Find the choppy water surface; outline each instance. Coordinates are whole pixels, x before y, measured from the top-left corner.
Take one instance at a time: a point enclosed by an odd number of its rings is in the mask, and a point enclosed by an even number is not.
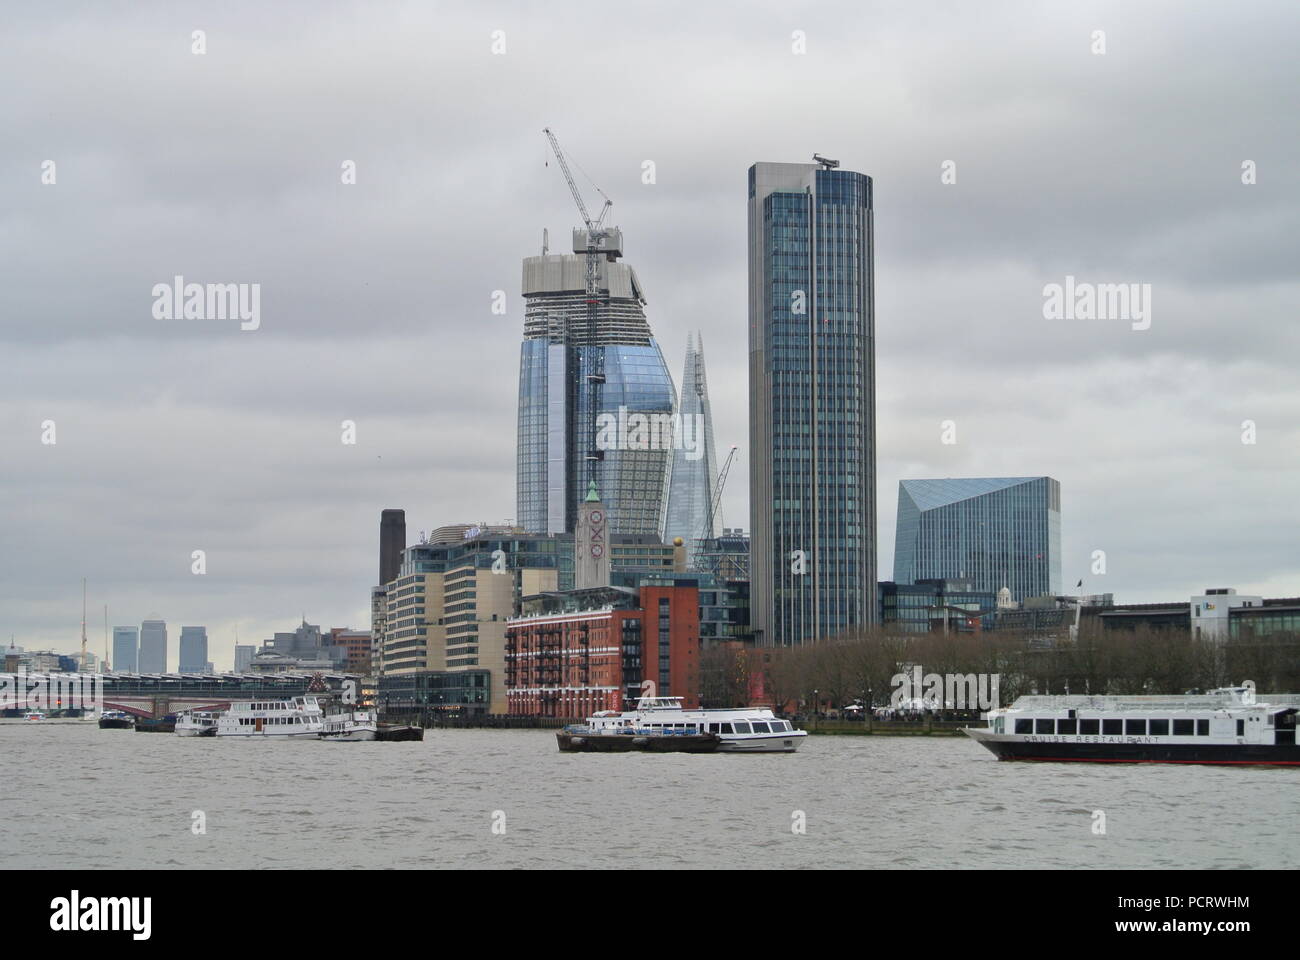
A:
[[[904,868],[989,867],[1240,868],[1293,866],[1300,857],[1300,836],[1292,827],[1300,770],[1201,767],[1000,763],[967,738],[811,736],[797,755],[560,754],[547,731],[428,731],[423,743],[254,742],[103,730],[92,724],[27,724],[1,722],[0,865],[7,867],[627,867]],[[206,816],[206,834],[191,832],[196,809]],[[1105,836],[1092,832],[1096,810],[1105,811]],[[806,834],[791,832],[798,810],[806,820]]]

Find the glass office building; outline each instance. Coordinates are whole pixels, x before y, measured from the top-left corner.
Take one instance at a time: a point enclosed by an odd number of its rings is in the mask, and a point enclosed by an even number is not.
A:
[[[205,626],[182,626],[179,642],[179,656],[178,673],[205,673],[208,659],[208,639]]]
[[[675,537],[682,537],[686,550],[686,561],[689,569],[696,570],[700,541],[715,538],[717,534],[717,517],[710,517],[717,476],[716,454],[701,335],[697,343],[688,335],[687,351],[677,418],[682,430],[683,442],[674,450],[666,512],[664,540],[671,543]]]
[[[978,478],[902,480],[899,487],[894,579],[900,585],[936,578],[969,579],[976,590],[995,593],[1005,585],[1015,601],[1022,602],[1027,598],[1061,594],[1060,482],[1046,476],[1023,478]]]
[[[586,292],[586,257],[566,254],[545,254],[524,260],[525,331],[521,350],[517,446],[517,521],[529,533],[563,533],[575,530],[578,509],[593,477],[610,519],[610,532],[662,536],[673,443],[671,430],[664,435],[663,425],[671,420],[676,401],[672,379],[644,314],[645,297],[633,269],[613,259],[622,253],[615,249],[601,264],[600,294],[594,327],[590,322]],[[638,431],[636,415],[660,417],[650,435]],[[602,437],[596,429],[603,413],[617,426]]]
[[[853,631],[877,619],[876,580],[874,389],[874,312],[872,178],[828,165],[760,163],[749,168],[750,474],[753,624],[759,644],[776,646],[801,644]]]
[[[138,664],[139,628],[131,626],[116,626],[113,628],[112,657],[111,667],[113,671],[118,673],[137,672]]]

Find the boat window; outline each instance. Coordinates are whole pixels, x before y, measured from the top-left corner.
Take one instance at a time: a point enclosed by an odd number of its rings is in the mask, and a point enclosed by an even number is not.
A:
[[[749,734],[751,731],[749,722],[736,722],[734,725],[736,734]]]
[[[1054,721],[1051,719],[1035,719],[1035,734],[1054,734]]]
[[[716,723],[709,723],[709,732],[714,733],[718,733],[720,724]]]
[[[1125,735],[1140,735],[1145,736],[1147,733],[1147,723],[1146,719],[1129,719],[1125,721]]]
[[[771,728],[773,732],[786,732],[790,729],[788,725],[785,721],[775,721],[771,721]]]
[[[752,727],[754,733],[766,733],[771,732],[767,722],[753,722]]]
[[[1074,735],[1077,731],[1077,725],[1078,721],[1075,719],[1059,719],[1057,722],[1057,732],[1060,734],[1067,734]]]
[[[1237,719],[1236,724],[1236,731],[1238,736],[1244,736],[1244,725],[1245,721],[1242,719]]]
[[[1208,736],[1209,732],[1210,724],[1208,719],[1197,719],[1196,722],[1197,728],[1195,733],[1199,736]]]
[[[1177,736],[1190,736],[1194,734],[1194,721],[1191,719],[1175,719],[1173,722],[1173,733]]]
[[[1152,719],[1150,722],[1150,735],[1155,736],[1167,736],[1169,733],[1169,719]]]
[[[1017,719],[1015,722],[1015,734],[1029,734],[1033,733],[1033,721],[1030,719]]]
[[[719,732],[723,734],[732,734],[734,731],[731,723],[721,723]]]
[[[1107,718],[1102,720],[1103,729],[1103,733],[1107,735],[1121,735],[1123,732],[1123,720]]]

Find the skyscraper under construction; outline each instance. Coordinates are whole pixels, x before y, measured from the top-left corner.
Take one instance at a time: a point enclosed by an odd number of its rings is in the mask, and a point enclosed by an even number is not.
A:
[[[517,448],[517,523],[530,533],[573,532],[580,506],[593,479],[609,517],[610,533],[662,535],[674,440],[671,433],[641,429],[641,417],[657,417],[656,423],[670,422],[675,406],[674,385],[645,315],[646,296],[633,268],[622,262],[622,231],[607,228],[603,232],[593,298],[588,293],[588,230],[574,230],[574,254],[544,253],[524,259],[522,283],[526,306],[520,365]]]

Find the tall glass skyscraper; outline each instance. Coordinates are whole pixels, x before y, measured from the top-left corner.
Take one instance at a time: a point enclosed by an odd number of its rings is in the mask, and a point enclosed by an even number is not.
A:
[[[179,642],[179,654],[178,673],[205,673],[208,658],[208,639],[205,626],[182,626]]]
[[[1057,480],[1045,476],[1024,478],[978,478],[903,480],[899,485],[894,581],[908,585],[922,579],[957,578],[971,580],[976,590],[995,593],[1005,585],[1015,600],[1062,593],[1061,552],[1060,484]]]
[[[111,667],[115,673],[132,673],[137,672],[138,662],[139,628],[131,626],[115,626],[113,630],[112,657]]]
[[[860,628],[877,620],[875,496],[873,213],[871,177],[822,164],[757,163],[748,171],[750,398],[750,492],[752,559],[751,616],[759,643],[775,646],[808,643]]]
[[[593,475],[610,520],[610,532],[662,536],[673,443],[670,430],[665,441],[663,423],[671,420],[676,400],[672,379],[644,314],[645,296],[633,268],[616,260],[621,254],[621,233],[614,231],[616,240],[600,264],[600,292],[594,331],[589,323],[585,255],[545,254],[524,259],[525,326],[520,365],[517,456],[517,522],[529,533],[572,532]],[[652,432],[641,431],[639,416],[659,416]],[[602,437],[596,433],[601,415],[615,426]],[[575,231],[575,249],[585,249],[585,232]]]
[[[168,651],[168,639],[166,623],[161,620],[144,620],[141,627],[137,662],[139,673],[167,673]]]
[[[683,443],[674,451],[668,497],[664,539],[670,542],[679,535],[684,541],[688,568],[694,569],[699,537],[717,537],[717,517],[710,524],[709,512],[716,487],[717,468],[712,421],[701,334],[697,344],[689,334],[676,421],[682,431]]]

